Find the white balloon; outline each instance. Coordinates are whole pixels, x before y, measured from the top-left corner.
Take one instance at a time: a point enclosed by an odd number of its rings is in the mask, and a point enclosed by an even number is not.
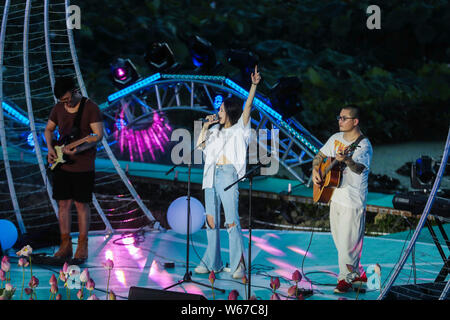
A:
[[[172,202],[168,209],[167,214],[167,220],[170,227],[176,232],[180,234],[187,234],[187,196],[183,196],[178,198]],[[205,209],[201,202],[195,198],[191,196],[190,199],[190,235],[196,232],[202,228],[205,222]]]

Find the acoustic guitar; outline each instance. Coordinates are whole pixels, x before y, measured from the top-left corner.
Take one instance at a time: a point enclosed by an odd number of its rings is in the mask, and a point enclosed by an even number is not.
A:
[[[339,187],[341,180],[342,171],[339,164],[338,160],[332,157],[329,157],[319,165],[318,171],[321,177],[322,181],[321,185],[313,184],[313,203],[321,203],[328,204],[334,192],[335,188]],[[348,155],[354,152],[357,147],[357,143],[354,143],[345,148],[343,154],[347,156]]]
[[[66,145],[65,144],[57,145],[56,142],[52,143],[56,153],[57,157],[57,158],[53,164],[49,164],[50,169],[53,170],[59,166],[61,164],[65,163],[69,161],[65,156],[63,152],[63,148],[70,150],[84,143],[91,143],[96,141],[96,134],[92,134]]]

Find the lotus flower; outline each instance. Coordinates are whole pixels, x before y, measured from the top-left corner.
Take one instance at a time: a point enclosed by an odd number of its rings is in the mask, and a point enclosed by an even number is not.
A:
[[[290,287],[287,292],[288,294],[288,296],[296,296],[297,294],[297,289],[298,289],[297,285],[294,285]]]
[[[50,291],[52,294],[56,294],[58,292],[58,288],[57,284],[53,283],[51,285]]]
[[[23,258],[19,258],[18,263],[19,266],[24,267],[28,267],[29,265],[29,261],[27,259]]]
[[[14,289],[12,285],[10,283],[6,283],[5,286],[5,290],[8,291],[12,291]]]
[[[297,270],[296,269],[292,275],[292,280],[296,282],[300,282],[302,278],[302,277],[301,273]]]
[[[20,256],[24,256],[27,257],[31,254],[33,250],[31,246],[27,245],[28,246],[23,247],[20,251],[16,252],[16,255]]]
[[[215,275],[214,271],[211,271],[211,272],[209,276],[209,280],[212,286],[214,283],[216,278]]]
[[[62,300],[62,295],[61,294],[57,294],[55,298],[55,300]]]
[[[0,280],[2,281],[6,281],[6,272],[1,269],[0,270]]]
[[[278,294],[277,293],[273,293],[270,299],[271,300],[280,300],[280,298]]]
[[[62,282],[66,282],[67,280],[67,278],[63,270],[60,270],[59,274],[59,278]]]
[[[381,267],[378,263],[377,264],[376,263],[374,267],[374,271],[377,275],[381,277]]]
[[[270,283],[270,287],[275,291],[276,290],[280,287],[280,281],[278,277],[274,277],[276,278],[271,277]]]
[[[34,276],[32,276],[30,281],[29,283],[29,287],[33,289],[37,287],[39,285],[39,281],[38,278],[37,278]]]
[[[110,270],[114,268],[114,264],[112,260],[108,259],[107,260],[105,263],[103,263],[104,268],[108,270]]]
[[[108,300],[116,300],[116,297],[115,293],[111,290],[108,295]]]
[[[67,277],[68,273],[69,266],[67,262],[65,262],[63,266],[63,269],[62,270],[63,272]]]
[[[4,256],[1,261],[1,270],[3,270],[5,272],[9,272],[11,267],[9,259],[7,256]]]
[[[239,295],[238,291],[237,290],[233,290],[229,293],[228,300],[237,300],[237,298]]]
[[[49,281],[50,286],[51,285],[57,285],[57,279],[53,273]]]
[[[84,299],[83,298],[83,291],[80,289],[77,293],[77,298],[80,300]]]
[[[86,283],[86,289],[90,291],[94,290],[95,288],[95,284],[94,280],[90,278]]]
[[[86,300],[99,300],[97,296],[94,294],[93,294]]]
[[[88,270],[89,269],[84,269],[82,273],[81,271],[80,277],[80,281],[83,283],[87,282],[89,280],[90,276]]]
[[[31,295],[33,291],[31,288],[27,287],[26,289],[25,287],[25,292],[27,295]]]

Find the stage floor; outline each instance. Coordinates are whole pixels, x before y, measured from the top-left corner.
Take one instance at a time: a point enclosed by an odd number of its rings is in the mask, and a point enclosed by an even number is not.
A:
[[[252,233],[252,292],[258,299],[267,300],[271,298],[270,277],[279,277],[281,285],[277,291],[282,299],[287,299],[287,289],[295,283],[290,279],[293,272],[298,269],[311,280],[312,284],[304,276],[299,286],[306,289],[313,289],[314,294],[306,300],[336,300],[340,298],[364,300],[376,300],[380,291],[373,289],[358,295],[355,291],[339,295],[333,294],[338,272],[337,253],[330,233],[311,232],[255,229]],[[108,259],[113,259],[114,265],[108,286],[115,292],[118,300],[127,299],[130,286],[136,286],[161,290],[183,279],[186,269],[186,236],[172,231],[160,231],[146,230],[133,239],[128,231],[106,236],[102,234],[89,235],[89,259],[80,266],[81,271],[87,268],[96,285],[94,292],[101,300],[105,299],[108,276],[108,271],[101,265]],[[208,274],[198,275],[193,272],[206,248],[206,231],[202,229],[191,236],[190,255],[190,269],[193,280],[206,284],[208,287],[200,286],[191,282],[176,286],[169,290],[174,291],[200,294],[209,300],[227,300],[231,290],[236,289],[240,295],[239,299],[245,299],[247,290],[241,280],[233,280],[230,273],[222,272],[217,274],[215,286],[225,290],[224,294],[213,290],[209,287]],[[361,262],[365,269],[374,264],[379,263],[382,269],[381,283],[385,282],[407,244],[406,238],[400,239],[365,236],[363,251]],[[443,263],[434,244],[427,242],[417,242],[416,250],[417,283],[433,281]],[[53,273],[58,278],[60,267],[54,266],[33,264],[33,273],[40,281],[37,291],[37,299],[48,300],[50,295],[49,279]],[[22,269],[17,264],[15,257],[11,262],[12,285],[17,288],[15,299],[19,299],[22,282]],[[222,258],[225,264],[228,260],[228,235],[226,230],[221,230]],[[52,256],[57,247],[37,249],[33,253],[44,252]],[[59,292],[66,300],[66,291],[59,281]],[[30,271],[27,267],[25,275],[25,284],[30,280]],[[246,249],[248,245],[248,230],[244,230]],[[174,268],[165,268],[163,264],[174,262]],[[71,300],[76,299],[76,290],[71,290]],[[7,252],[10,257],[16,254],[12,249]],[[74,251],[76,248],[76,235],[74,235]]]

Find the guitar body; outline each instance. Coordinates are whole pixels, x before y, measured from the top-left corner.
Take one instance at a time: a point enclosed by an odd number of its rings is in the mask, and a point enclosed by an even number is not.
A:
[[[332,165],[334,158],[329,157],[326,161],[321,163],[319,167],[319,174],[323,177],[323,181],[321,185],[313,184],[313,199],[314,203],[321,203],[328,204],[331,199],[334,189],[338,187],[340,183],[341,175],[341,171],[339,166]],[[323,173],[329,170],[325,175]]]
[[[56,141],[55,141],[52,143],[56,153],[57,157],[57,158],[53,164],[49,165],[49,168],[52,170],[56,169],[59,165],[66,163],[70,163],[70,161],[68,158],[68,156],[63,153],[64,144],[60,145],[57,145]]]
[[[69,158],[69,156],[65,154],[64,154],[63,150],[65,147],[69,150],[71,150],[76,147],[84,143],[90,143],[96,141],[96,137],[95,133],[85,137],[81,139],[66,145],[65,143],[67,139],[62,139],[63,143],[59,145],[54,141],[52,143],[53,147],[55,150],[57,157],[57,158],[53,164],[49,164],[50,169],[53,170],[62,164],[67,163],[69,164],[74,162]]]

